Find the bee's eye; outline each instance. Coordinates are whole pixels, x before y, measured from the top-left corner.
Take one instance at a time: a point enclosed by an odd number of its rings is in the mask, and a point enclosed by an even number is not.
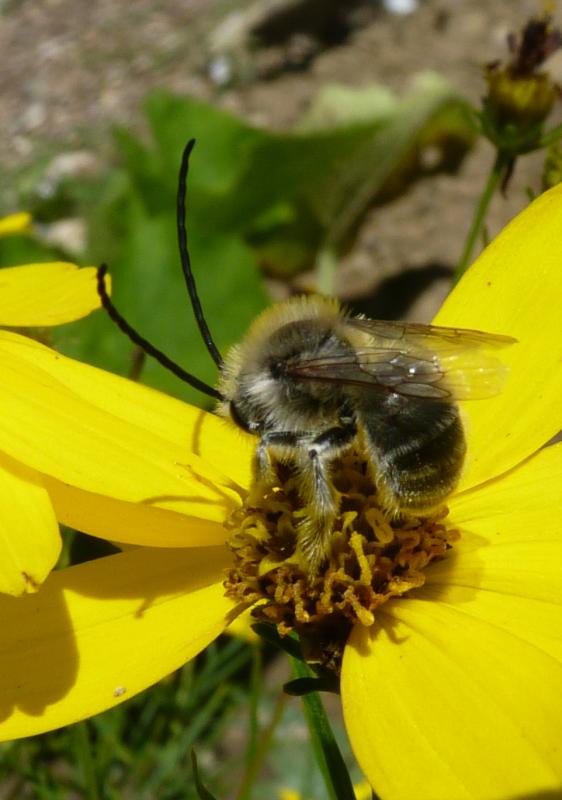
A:
[[[284,361],[280,360],[270,361],[269,367],[270,373],[273,378],[276,379],[280,378],[285,372],[285,365]]]
[[[253,427],[249,421],[247,420],[233,401],[231,401],[229,406],[229,410],[230,416],[232,420],[238,427],[247,432],[251,432],[253,429]]]

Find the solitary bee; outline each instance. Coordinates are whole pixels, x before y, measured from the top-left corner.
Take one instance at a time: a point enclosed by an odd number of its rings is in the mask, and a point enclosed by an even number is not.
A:
[[[219,412],[256,437],[255,478],[266,486],[276,484],[276,464],[288,464],[297,471],[300,494],[309,514],[298,531],[298,543],[313,573],[329,555],[332,526],[338,511],[338,496],[331,479],[334,461],[352,447],[364,454],[382,502],[391,514],[426,514],[440,505],[458,484],[467,446],[456,400],[490,396],[499,392],[506,368],[487,351],[513,343],[512,338],[475,331],[399,322],[389,322],[349,316],[335,300],[312,296],[294,298],[271,308],[256,320],[242,343],[231,350],[221,367]]]
[[[105,268],[100,268],[98,284],[100,296],[110,315],[135,343],[188,383],[218,400],[218,411],[242,429],[256,436],[255,478],[264,488],[276,485],[278,464],[287,464],[295,470],[307,516],[297,532],[298,543],[312,574],[316,572],[329,555],[333,523],[338,511],[338,495],[331,480],[335,460],[353,447],[365,457],[382,502],[390,514],[427,514],[441,505],[459,481],[467,446],[456,400],[485,398],[499,392],[507,369],[489,351],[514,343],[511,337],[478,331],[399,322],[380,321],[350,316],[337,301],[316,296],[296,297],[266,310],[252,325],[245,339],[223,359],[211,338],[197,294],[186,243],[184,202],[189,155],[194,143],[190,141],[184,153],[178,189],[178,235],[182,265],[194,312],[204,341],[220,372],[218,388],[210,387],[182,369],[135,332],[113,307],[102,282]]]

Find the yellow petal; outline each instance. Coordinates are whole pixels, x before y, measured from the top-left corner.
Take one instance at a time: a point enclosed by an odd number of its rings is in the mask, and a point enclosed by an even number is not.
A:
[[[155,506],[128,502],[104,495],[91,493],[63,483],[47,476],[43,476],[43,483],[48,492],[58,520],[65,525],[88,534],[123,544],[170,548],[221,545],[225,543],[226,531],[222,524],[195,516],[188,516]],[[200,516],[208,511],[203,505],[199,510]]]
[[[346,726],[359,764],[376,791],[386,800],[496,800],[513,797],[538,796],[541,791],[559,792],[562,784],[562,761],[559,746],[562,711],[562,665],[528,642],[465,613],[462,606],[448,608],[439,603],[410,600],[388,603],[371,632],[359,627],[354,630],[345,651],[342,675],[342,697]]]
[[[49,497],[37,474],[0,455],[0,593],[19,595],[35,591],[53,568],[60,554],[61,542],[57,521]]]
[[[453,496],[448,502],[450,513],[446,522],[464,533],[458,547],[465,549],[471,549],[486,544],[493,545],[504,542],[562,541],[562,442],[543,449],[525,462],[499,478],[477,488]]]
[[[562,444],[545,449],[516,469],[492,482],[451,501],[450,524],[461,530],[462,538],[450,553],[450,557],[432,565],[427,571],[427,583],[416,595],[460,607],[463,611],[511,632],[562,662],[562,502],[560,492],[562,477]]]
[[[214,468],[226,483],[247,489],[252,481],[251,469],[255,438],[242,432],[224,419],[137,383],[67,358],[61,358],[44,347],[34,355],[34,363],[49,372],[79,396],[92,402],[108,413],[119,416],[136,425],[172,442],[179,442]]]
[[[0,236],[5,236],[29,232],[31,225],[32,219],[30,214],[26,212],[20,212],[0,218]]]
[[[224,420],[145,386],[68,358],[63,357],[46,347],[26,338],[5,332],[0,332],[0,348],[25,360],[49,374],[74,394],[110,414],[177,445],[196,455],[215,470],[214,479],[221,480],[225,485],[248,488],[252,479],[251,466],[255,440]]]
[[[562,233],[562,186],[542,195],[510,223],[467,272],[435,318],[436,324],[475,328],[487,331],[508,334],[517,338],[520,343],[502,351],[501,359],[511,368],[504,391],[495,398],[462,404],[466,418],[469,447],[466,469],[459,488],[474,486],[511,468],[541,447],[562,428],[562,324],[557,299],[562,296],[562,270],[560,266],[560,244]]]
[[[143,548],[100,559],[51,574],[39,593],[19,599],[0,598],[0,736],[3,740],[27,736],[64,725],[94,714],[122,702],[177,668],[200,652],[225,628],[234,612],[232,603],[223,596],[222,570],[230,560],[225,548],[206,548],[199,550],[153,550]]]
[[[182,430],[178,432],[175,441],[168,440],[126,420],[127,408],[119,406],[119,414],[109,414],[94,403],[101,391],[94,378],[106,374],[92,368],[91,402],[74,393],[56,378],[55,363],[63,358],[45,348],[25,343],[31,341],[5,332],[0,334],[0,367],[3,379],[0,385],[0,447],[15,459],[59,480],[85,490],[133,502],[155,505],[221,522],[240,501],[238,492],[219,483],[221,475],[183,444]],[[42,369],[42,357],[47,354],[52,370]]]
[[[236,617],[229,626],[226,633],[237,637],[249,643],[256,643],[260,640],[258,636],[251,627],[256,621],[251,615],[251,609],[248,608]]]
[[[448,576],[452,583],[444,583],[444,570],[437,570],[435,576],[428,571],[428,582],[415,596],[461,610],[463,614],[469,615],[507,632],[533,646],[562,665],[562,604],[560,584],[562,556],[562,545],[551,543],[549,547],[545,547],[540,559],[532,557],[538,548],[519,544],[507,549],[498,548],[494,558],[485,558],[480,561],[470,554],[468,558],[459,558],[458,563]],[[539,569],[548,564],[549,559],[557,559],[558,568],[551,567],[542,574]],[[470,581],[481,581],[481,586],[477,588]],[[529,575],[524,575],[525,565],[528,565]]]
[[[81,318],[100,306],[100,302],[96,289],[96,270],[92,268],[79,268],[74,264],[63,262],[52,262],[5,268],[0,271],[0,324],[7,326],[47,326],[65,323]]]
[[[366,781],[362,781],[362,782],[358,784],[354,784],[354,791],[356,796],[356,800],[372,800],[372,791],[370,785]]]

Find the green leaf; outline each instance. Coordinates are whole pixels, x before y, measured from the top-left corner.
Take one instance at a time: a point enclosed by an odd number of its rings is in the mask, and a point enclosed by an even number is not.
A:
[[[373,84],[361,87],[353,87],[337,84],[327,84],[319,90],[311,105],[301,119],[298,128],[302,131],[312,131],[339,125],[346,126],[356,122],[373,122],[377,120],[389,120],[395,112],[399,101],[394,93],[386,87]]]
[[[217,370],[202,341],[194,319],[179,263],[174,220],[170,215],[149,216],[138,202],[129,205],[129,231],[115,260],[110,266],[113,279],[113,301],[128,320],[142,335],[191,372],[211,385],[216,384]],[[223,351],[242,336],[249,324],[266,303],[256,261],[248,247],[237,237],[227,234],[205,237],[195,225],[190,240],[190,251],[205,312],[217,344]],[[66,353],[123,374],[128,374],[131,367],[132,345],[101,310],[82,321],[56,329],[56,344]],[[164,391],[195,403],[210,404],[207,399],[169,373],[152,359],[147,359],[143,381]]]
[[[410,93],[399,99],[376,86],[356,93],[331,90],[340,113],[324,126],[283,133],[256,128],[241,119],[201,101],[160,92],[152,93],[145,104],[152,139],[145,144],[123,129],[115,132],[123,165],[99,182],[96,202],[88,210],[90,263],[107,262],[113,277],[113,298],[118,308],[138,332],[209,385],[216,383],[216,368],[201,341],[183,283],[177,250],[175,223],[177,170],[186,140],[194,136],[198,142],[191,159],[187,198],[187,227],[194,272],[208,323],[222,352],[241,338],[252,320],[266,304],[261,269],[283,277],[318,263],[324,287],[328,288],[335,263],[351,242],[368,207],[404,190],[415,179],[429,170],[422,166],[421,149],[438,144],[441,152],[456,141],[456,164],[471,141],[462,113],[462,104],[446,82],[436,76],[420,77]],[[130,371],[132,346],[100,311],[88,319],[56,330],[57,344],[66,353],[127,375]],[[141,378],[153,386],[207,407],[210,402],[148,359]]]
[[[190,175],[190,216],[211,233],[229,228],[250,243],[267,269],[283,276],[311,265],[326,242],[341,253],[349,243],[367,207],[404,190],[412,180],[437,169],[455,169],[475,136],[465,113],[466,106],[442,77],[428,72],[417,77],[411,90],[400,99],[378,85],[356,90],[335,86],[325,88],[301,127],[289,134],[252,127],[237,117],[192,98],[181,98],[161,92],[150,95],[146,107],[155,146],[146,154],[129,143],[129,167],[145,191],[147,203],[162,202],[167,193],[172,204],[177,166],[185,141],[193,136],[197,139]],[[434,146],[442,155],[432,167],[426,167],[422,157],[423,150]],[[153,180],[158,172],[169,177],[161,182]]]
[[[350,243],[361,219],[369,206],[404,191],[413,180],[437,169],[455,169],[474,139],[474,131],[465,114],[465,106],[446,81],[431,72],[417,77],[411,90],[400,99],[377,85],[358,90],[335,86],[325,87],[301,126],[291,134],[258,129],[225,112],[189,98],[182,99],[161,93],[150,96],[147,106],[159,164],[171,174],[187,137],[196,136],[198,143],[193,157],[190,181],[192,213],[212,230],[235,229],[255,250],[263,267],[273,273],[285,276],[314,263],[319,251],[327,246],[341,254]],[[428,168],[423,159],[423,151],[433,147],[437,152],[437,162]]]
[[[290,655],[293,659],[303,660],[301,647],[296,635],[292,634],[281,636],[274,625],[266,622],[258,622],[251,625],[252,630],[265,641]]]
[[[446,81],[435,73],[424,73],[416,78],[412,87],[397,103],[392,114],[387,115],[386,119],[377,118],[377,124],[370,137],[353,150],[349,158],[336,179],[336,185],[325,208],[325,219],[328,230],[326,241],[331,246],[341,246],[371,203],[389,196],[402,193],[412,181],[423,174],[421,150],[446,137],[446,112],[460,107],[460,101]],[[464,151],[469,147],[473,137],[472,131],[467,122],[462,130],[456,115],[455,128],[449,120],[450,132],[457,140],[464,141]],[[431,135],[427,135],[428,126],[433,128]],[[436,118],[441,117],[441,123],[437,125]]]
[[[61,253],[36,241],[30,236],[21,234],[5,237],[0,240],[0,266],[16,266],[31,263],[36,263],[58,260],[61,258]]]

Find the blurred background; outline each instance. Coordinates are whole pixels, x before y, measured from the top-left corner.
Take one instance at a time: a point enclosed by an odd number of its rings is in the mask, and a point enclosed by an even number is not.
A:
[[[251,320],[270,302],[303,291],[335,293],[355,310],[373,317],[429,321],[450,289],[474,211],[494,159],[494,148],[477,133],[474,114],[485,92],[484,66],[508,58],[507,38],[545,7],[523,0],[494,4],[478,0],[251,0],[97,0],[0,0],[0,47],[4,54],[0,82],[0,212],[31,211],[34,232],[1,241],[0,266],[62,258],[82,264],[109,263],[115,304],[146,338],[207,382],[215,382],[215,369],[198,337],[182,282],[175,235],[175,192],[181,152],[188,138],[196,137],[188,185],[188,232],[193,266],[210,326],[222,350],[239,340]],[[196,798],[189,752],[195,745],[205,782],[218,798],[324,799],[320,777],[309,767],[311,756],[298,702],[279,699],[279,685],[288,676],[272,650],[234,638],[219,642],[197,661],[149,692],[103,716],[65,731],[0,748],[0,798]],[[205,407],[210,402],[148,360],[141,364],[131,345],[99,311],[87,319],[49,332],[48,343],[73,356],[135,378]],[[492,238],[543,186],[545,150],[520,158],[506,192],[494,195],[484,230],[484,240]],[[253,706],[262,733],[270,730],[251,793],[248,787],[248,746],[257,747],[248,708]],[[71,560],[94,557],[93,543],[74,538]],[[556,52],[547,63],[552,79],[562,83],[562,56]],[[359,797],[370,797],[355,769]]]

